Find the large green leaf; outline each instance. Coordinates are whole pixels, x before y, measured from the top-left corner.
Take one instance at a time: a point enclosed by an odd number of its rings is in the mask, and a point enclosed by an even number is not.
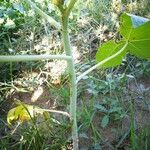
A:
[[[117,55],[111,59],[101,65],[101,67],[105,68],[114,67],[120,65],[124,56],[127,54],[125,53],[129,53],[138,57],[146,59],[150,59],[150,20],[145,18],[129,14],[123,14],[121,17],[121,22],[120,31],[119,29],[121,36],[122,34],[122,40],[118,43],[117,43],[114,41],[109,41],[101,46],[98,51],[96,55],[96,58],[97,62],[100,62],[107,59],[112,56],[119,51],[124,47],[125,43],[129,43],[128,44],[121,53],[117,53],[120,55]]]
[[[97,62],[100,62],[116,53],[125,45],[125,42],[116,43],[113,41],[108,41],[108,42],[102,45],[96,55],[96,58]],[[106,68],[113,67],[120,65],[124,56],[126,55],[126,50],[125,50],[116,57],[112,59],[109,61],[108,61],[102,65],[102,68]]]
[[[144,17],[140,17],[133,15],[127,14],[123,14],[121,17],[122,23],[121,21],[120,33],[127,42],[128,40],[129,46],[128,45],[127,49],[129,53],[141,58],[148,59],[150,59],[150,23],[149,19],[143,18]]]
[[[120,33],[123,37],[124,38],[127,40],[131,37],[129,36],[132,36],[133,33],[136,32],[134,29],[140,26],[145,24],[146,23],[150,21],[150,19],[145,18],[138,16],[130,14],[127,14],[125,13],[121,15],[120,20],[120,25],[121,23],[120,28],[120,30],[119,28]]]

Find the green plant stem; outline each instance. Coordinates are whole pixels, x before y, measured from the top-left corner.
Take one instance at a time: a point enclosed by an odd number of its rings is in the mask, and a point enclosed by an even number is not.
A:
[[[0,55],[0,62],[12,62],[27,61],[36,61],[40,60],[55,59],[60,59],[67,60],[71,60],[72,58],[71,56],[59,55],[48,55],[44,54],[46,55],[13,55],[15,56],[10,55],[6,56],[7,55]]]
[[[70,0],[70,2],[66,10],[66,15],[67,13],[68,17],[72,9],[77,1],[78,0]]]
[[[135,130],[136,132],[135,119],[135,115],[134,111],[135,111],[133,102],[131,101],[130,100],[130,104],[131,118],[131,128],[130,126],[131,138],[130,136],[131,141],[132,149],[135,150],[137,149],[136,140],[136,135]]]
[[[66,10],[62,15],[62,37],[63,41],[64,49],[66,53],[66,55],[70,56],[73,58],[70,60],[68,60],[68,65],[70,81],[70,115],[72,123],[73,123],[72,128],[72,132],[73,146],[73,150],[78,150],[78,138],[77,127],[76,114],[77,92],[76,75],[75,71],[75,67],[74,60],[72,55],[72,51],[71,47],[69,34],[68,29],[68,21],[70,12],[73,7],[73,4],[75,4],[76,0],[71,0],[70,3],[70,4]]]
[[[76,83],[78,83],[81,79],[94,70],[99,67],[111,60],[120,54],[124,51],[128,44],[128,42],[126,42],[126,44],[116,53],[105,59],[92,67],[77,77]]]
[[[78,150],[78,136],[77,129],[76,112],[76,107],[77,95],[77,91],[76,78],[75,67],[73,58],[71,48],[69,36],[68,32],[68,28],[67,30],[64,22],[63,27],[62,34],[63,38],[64,48],[66,52],[66,56],[67,55],[72,57],[72,60],[69,60],[68,63],[69,72],[70,80],[70,112],[71,120],[73,123],[72,131],[73,145],[73,150]]]
[[[51,17],[44,12],[39,8],[37,7],[35,3],[34,3],[30,0],[23,0],[25,1],[31,5],[36,11],[36,12],[49,22],[50,24],[59,30],[61,29],[61,27],[60,23],[59,23]]]

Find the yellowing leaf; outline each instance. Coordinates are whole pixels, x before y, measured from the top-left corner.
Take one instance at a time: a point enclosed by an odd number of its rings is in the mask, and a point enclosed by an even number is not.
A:
[[[13,120],[14,121],[18,121],[22,122],[32,120],[30,119],[36,116],[38,115],[36,114],[42,114],[45,112],[40,108],[35,106],[24,104],[20,104],[20,105],[14,108],[13,108],[8,112],[7,119],[8,124],[11,124]]]
[[[10,123],[14,120],[17,120],[18,118],[15,114],[15,112],[16,108],[14,108],[10,110],[7,115],[7,120],[8,124],[12,124]]]

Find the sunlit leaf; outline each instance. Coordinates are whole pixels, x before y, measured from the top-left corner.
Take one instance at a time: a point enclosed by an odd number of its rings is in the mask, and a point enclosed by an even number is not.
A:
[[[122,23],[121,21],[120,33],[128,42],[129,43],[127,48],[128,52],[136,56],[141,58],[150,59],[150,20],[145,18],[129,14],[123,14],[121,17]]]
[[[96,61],[98,62],[102,61],[107,58],[118,52],[125,44],[125,42],[115,43],[115,41],[108,41],[108,42],[102,45],[99,49],[96,55]],[[122,60],[126,54],[126,51],[123,51],[123,52],[113,59],[110,59],[112,60],[106,62],[106,63],[102,65],[102,68],[106,68],[113,67],[120,65],[122,62]]]
[[[7,120],[8,124],[12,124],[10,123],[14,120],[17,120],[18,118],[17,114],[16,116],[15,113],[16,108],[14,108],[10,110],[9,111],[7,115]]]
[[[122,49],[125,45],[126,42],[127,44],[127,45],[121,53],[120,53],[110,60],[109,60],[101,65],[102,68],[106,68],[113,67],[120,65],[122,61],[123,57],[125,57],[126,53],[129,53],[136,56],[140,58],[149,59],[150,59],[150,20],[146,18],[141,17],[129,14],[123,14],[121,17],[121,23],[119,31],[122,36],[122,39],[117,43],[114,41],[109,41],[101,46],[98,51],[96,55],[96,61],[99,62],[100,62],[110,57],[115,54]]]
[[[10,125],[13,121],[19,121],[21,122],[28,121],[30,120],[38,114],[42,114],[45,112],[40,108],[35,106],[24,104],[20,104],[20,105],[14,108],[13,108],[8,112],[7,117],[7,121]]]

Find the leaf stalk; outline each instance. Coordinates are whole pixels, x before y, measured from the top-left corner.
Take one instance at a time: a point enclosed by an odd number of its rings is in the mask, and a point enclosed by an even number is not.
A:
[[[107,58],[100,62],[95,65],[83,73],[77,77],[76,84],[88,74],[97,68],[100,67],[109,61],[116,57],[124,51],[128,45],[128,42],[126,42],[124,46],[116,53]]]
[[[27,61],[35,61],[53,59],[58,59],[63,60],[61,59],[68,61],[72,59],[72,58],[71,56],[61,55],[48,55],[45,54],[41,55],[17,55],[11,56],[13,55],[6,55],[8,56],[4,55],[0,55],[0,62],[12,62]]]

